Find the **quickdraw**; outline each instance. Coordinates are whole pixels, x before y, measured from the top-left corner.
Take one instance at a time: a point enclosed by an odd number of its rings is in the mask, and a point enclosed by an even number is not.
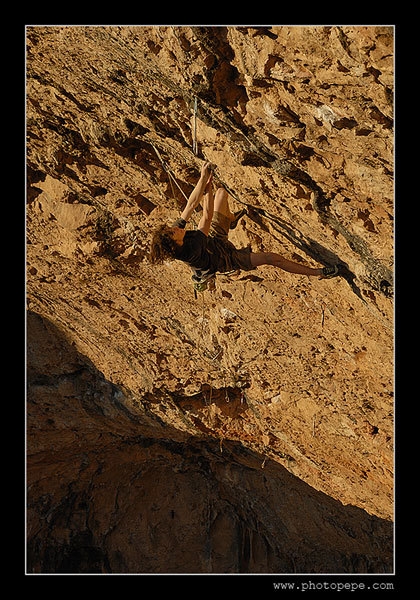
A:
[[[201,292],[201,293],[207,290],[212,291],[215,289],[215,275],[211,275],[210,277],[205,280],[197,282],[193,280],[193,286],[195,299],[197,299],[197,292]]]

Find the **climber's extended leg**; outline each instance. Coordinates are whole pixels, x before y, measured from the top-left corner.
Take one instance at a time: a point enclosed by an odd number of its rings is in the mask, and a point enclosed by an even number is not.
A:
[[[256,267],[264,265],[269,265],[280,268],[285,271],[296,274],[311,276],[324,276],[323,268],[313,268],[293,262],[276,253],[267,252],[259,252],[255,253],[251,252],[250,257],[251,263],[253,267]]]
[[[253,268],[264,265],[269,265],[280,268],[285,271],[295,274],[311,276],[319,276],[325,278],[335,277],[338,273],[337,267],[312,268],[307,266],[296,263],[284,258],[280,254],[269,252],[258,252],[256,253],[250,252],[250,261]],[[223,225],[223,232],[226,236],[229,227],[227,223],[237,222],[237,214],[233,214],[230,210],[229,205],[229,194],[223,187],[217,189],[214,199],[214,205],[215,221],[218,222],[216,212],[225,217]]]
[[[247,212],[245,208],[242,209],[234,213],[230,212],[229,201],[229,196],[227,191],[223,188],[219,188],[216,192],[214,203],[214,211],[227,217],[229,221],[229,229],[231,230],[235,229],[239,221]]]
[[[217,189],[214,200],[214,211],[224,215],[232,222],[235,218],[233,213],[230,211],[229,204],[229,200],[228,202],[229,197],[228,192],[223,188],[221,187]]]

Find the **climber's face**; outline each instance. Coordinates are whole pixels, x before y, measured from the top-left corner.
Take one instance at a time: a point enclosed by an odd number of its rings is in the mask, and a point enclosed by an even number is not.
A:
[[[174,240],[177,244],[182,245],[183,243],[184,237],[186,232],[185,229],[175,226],[176,227],[172,227],[172,232],[173,230],[172,236]]]

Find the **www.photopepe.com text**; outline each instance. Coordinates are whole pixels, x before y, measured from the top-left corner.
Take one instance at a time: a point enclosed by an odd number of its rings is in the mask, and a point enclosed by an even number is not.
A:
[[[273,589],[277,591],[299,591],[303,592],[318,591],[335,591],[339,592],[344,591],[384,591],[394,591],[394,583],[385,581],[377,582],[373,581],[365,582],[319,581],[309,581],[305,582],[273,582]]]

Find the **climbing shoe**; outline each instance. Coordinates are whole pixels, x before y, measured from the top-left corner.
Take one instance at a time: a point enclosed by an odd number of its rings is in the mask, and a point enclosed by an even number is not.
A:
[[[247,212],[245,208],[239,211],[234,213],[234,218],[231,222],[230,224],[230,228],[231,230],[235,229],[239,221]]]
[[[338,270],[339,272],[337,265],[333,265],[335,266],[328,267],[324,267],[322,270],[322,277],[325,278],[329,279],[334,277],[338,275]]]

